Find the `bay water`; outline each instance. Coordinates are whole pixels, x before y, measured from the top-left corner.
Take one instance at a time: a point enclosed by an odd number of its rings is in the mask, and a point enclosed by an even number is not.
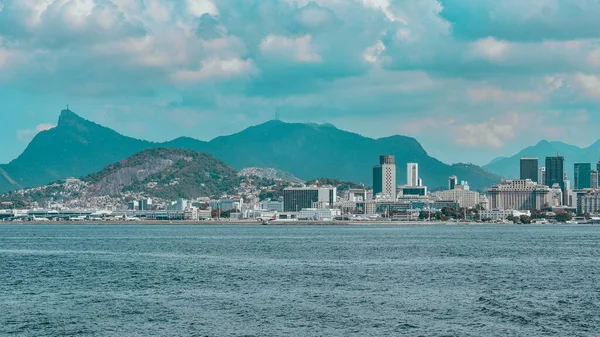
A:
[[[0,225],[0,336],[600,336],[600,227],[587,226],[180,226],[135,225]]]

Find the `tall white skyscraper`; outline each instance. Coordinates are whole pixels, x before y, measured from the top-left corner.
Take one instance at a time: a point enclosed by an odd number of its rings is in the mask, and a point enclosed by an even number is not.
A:
[[[546,173],[546,168],[544,167],[539,167],[538,170],[538,179],[537,181],[539,185],[546,185],[545,176],[546,176],[545,171]]]
[[[417,163],[408,163],[407,166],[407,185],[410,186],[419,186],[419,182],[418,165]]]
[[[384,195],[392,200],[396,200],[397,191],[396,190],[396,169],[395,160],[394,156],[390,155],[381,155],[380,158],[380,164],[373,167],[373,197],[380,193]]]

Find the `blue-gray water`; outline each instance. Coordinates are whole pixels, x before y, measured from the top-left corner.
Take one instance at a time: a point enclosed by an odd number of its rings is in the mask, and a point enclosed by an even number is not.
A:
[[[455,226],[417,227],[201,226],[22,226],[0,226],[0,335],[31,336],[342,336],[358,335],[383,336],[397,335],[420,336],[600,336],[600,227],[505,227]]]

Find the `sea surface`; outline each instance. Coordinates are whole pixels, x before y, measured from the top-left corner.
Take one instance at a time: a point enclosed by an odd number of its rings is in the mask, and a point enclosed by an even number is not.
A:
[[[600,227],[588,226],[364,226],[224,226],[0,225],[0,336],[600,336]]]

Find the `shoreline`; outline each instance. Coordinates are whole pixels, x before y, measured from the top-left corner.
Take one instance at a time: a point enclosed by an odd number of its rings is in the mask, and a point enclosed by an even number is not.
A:
[[[0,226],[5,225],[46,225],[50,226],[55,225],[120,225],[118,226],[127,225],[162,225],[183,226],[187,225],[196,226],[226,225],[235,226],[544,226],[567,225],[594,225],[592,224],[564,224],[560,223],[532,224],[492,223],[466,222],[442,222],[394,221],[307,221],[283,222],[273,222],[265,224],[258,221],[176,221],[143,220],[145,221],[35,221],[13,222],[0,222]]]

